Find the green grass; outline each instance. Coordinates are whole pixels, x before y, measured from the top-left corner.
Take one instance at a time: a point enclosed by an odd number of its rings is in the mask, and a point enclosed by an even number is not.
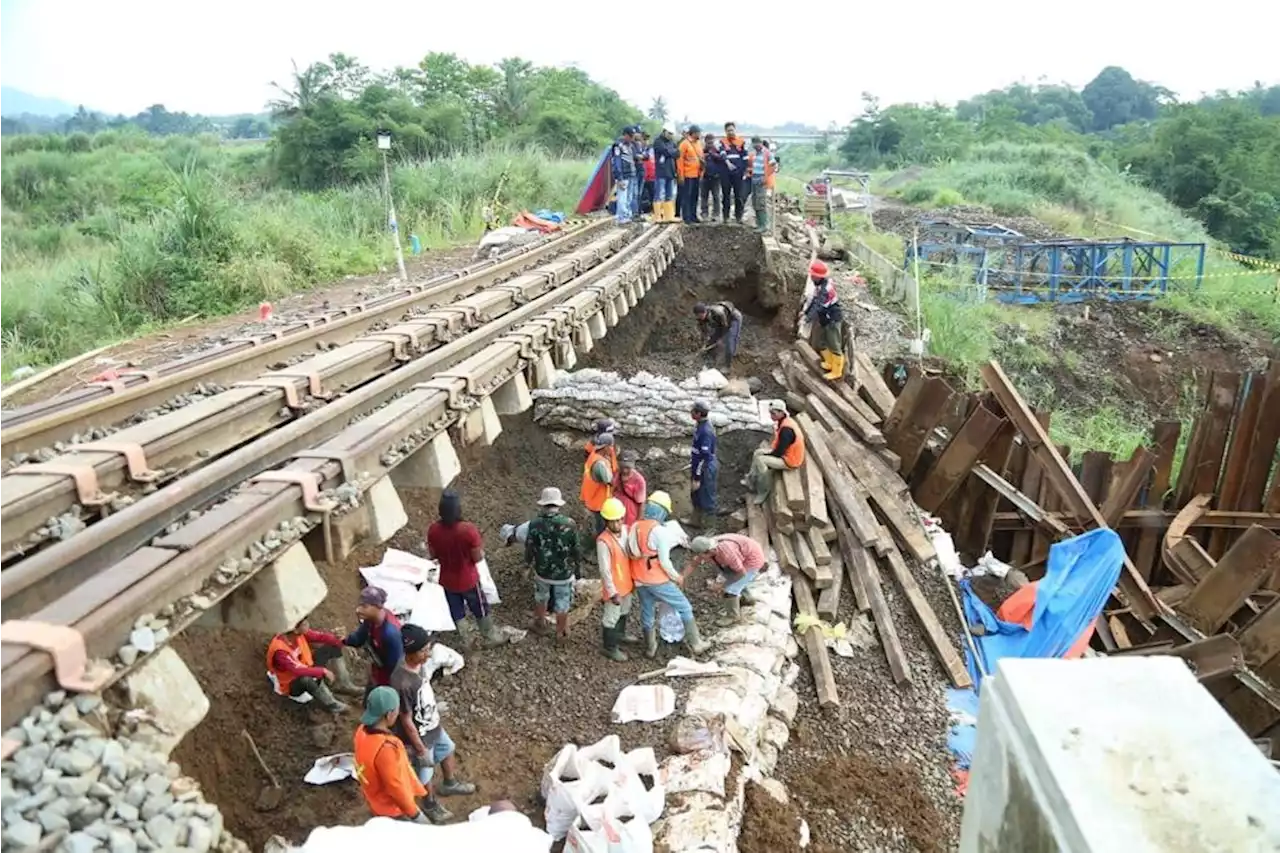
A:
[[[223,146],[213,140],[100,134],[84,151],[35,150],[6,139],[3,162],[3,289],[0,300],[4,374],[21,364],[47,364],[187,318],[218,316],[352,274],[370,273],[389,264],[393,255],[381,185],[355,185],[318,193],[295,193],[271,188],[269,149],[265,146]],[[475,237],[483,228],[482,209],[491,204],[503,218],[523,208],[572,209],[593,164],[587,161],[555,159],[537,150],[499,148],[396,167],[392,179],[402,235],[416,234],[428,249]]]

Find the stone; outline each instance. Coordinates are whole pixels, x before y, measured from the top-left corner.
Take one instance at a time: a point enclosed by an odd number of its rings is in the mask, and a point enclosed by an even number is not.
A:
[[[147,834],[144,829],[138,828],[133,832],[133,837],[139,849],[148,851],[157,849],[157,847]]]
[[[13,808],[20,813],[26,813],[41,808],[53,800],[57,795],[53,787],[49,786],[39,786],[31,795],[20,798],[13,804]]]
[[[88,715],[102,705],[102,699],[99,694],[78,694],[74,697],[73,701],[78,712],[82,715]]]
[[[209,819],[219,813],[216,805],[206,802],[201,802],[196,805],[194,811],[195,815],[205,819]]]
[[[111,853],[137,853],[138,845],[133,836],[133,834],[126,829],[117,827],[112,829],[108,841],[108,846]]]
[[[127,778],[128,772],[124,748],[117,740],[107,740],[104,745],[99,761],[108,776],[122,780]]]
[[[115,814],[118,819],[127,823],[139,820],[140,816],[139,808],[129,803],[121,801],[115,805]]]
[[[110,800],[115,796],[116,792],[110,785],[99,781],[92,784],[89,789],[89,795],[93,798],[105,800]]]
[[[92,853],[99,848],[99,840],[83,832],[75,832],[68,836],[64,841],[61,849],[70,853]]]
[[[136,661],[140,654],[137,648],[130,644],[126,644],[120,648],[117,654],[121,662],[126,666],[130,666]]]
[[[178,829],[173,820],[165,815],[157,815],[146,821],[145,825],[146,833],[159,848],[166,848],[176,845],[178,836]]]
[[[59,779],[55,786],[58,796],[71,798],[86,795],[95,783],[94,779],[88,774],[84,775]],[[112,795],[109,788],[106,796]]]
[[[135,807],[141,807],[148,796],[148,792],[142,780],[136,780],[129,785],[124,794],[124,801],[129,804]]]
[[[198,819],[193,818],[187,821],[188,833],[186,847],[199,853],[207,853],[212,847],[215,841],[215,836],[209,825]]]
[[[56,708],[64,703],[67,697],[66,691],[62,690],[56,690],[47,694],[44,698],[44,704],[51,708]]]
[[[140,809],[140,816],[143,821],[146,821],[153,817],[166,811],[174,802],[173,796],[167,792],[150,795],[142,805]]]
[[[65,772],[74,775],[84,774],[97,765],[96,758],[90,753],[80,748],[74,748],[54,754],[52,761],[52,766]]]
[[[103,803],[85,798],[81,798],[76,801],[80,806],[70,815],[73,827],[83,829],[105,815],[107,806]]]
[[[34,848],[41,841],[43,830],[39,824],[19,818],[19,819],[7,822],[1,835],[6,845],[22,849]]]
[[[101,841],[105,841],[109,838],[110,832],[110,827],[102,820],[98,820],[83,829],[85,833]]]
[[[148,793],[153,795],[170,792],[170,782],[167,776],[157,773],[153,773],[146,778],[144,783]]]
[[[149,627],[142,627],[134,630],[130,636],[130,644],[143,654],[148,654],[156,650],[157,645],[155,631]]]

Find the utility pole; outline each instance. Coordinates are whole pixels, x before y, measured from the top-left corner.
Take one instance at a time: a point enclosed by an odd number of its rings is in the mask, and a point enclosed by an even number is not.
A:
[[[398,222],[396,214],[389,175],[389,167],[387,153],[391,146],[391,133],[380,130],[377,135],[377,143],[382,156],[384,171],[384,189],[387,199],[389,215],[389,227],[392,233],[398,270],[401,281],[407,282],[408,278],[398,228]]]

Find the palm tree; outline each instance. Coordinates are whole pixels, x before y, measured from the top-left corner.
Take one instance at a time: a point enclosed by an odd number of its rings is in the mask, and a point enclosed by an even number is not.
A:
[[[267,103],[267,108],[276,118],[291,118],[308,111],[331,87],[331,77],[332,69],[324,63],[316,63],[301,71],[293,61],[293,74],[292,89],[272,81],[270,85],[280,93],[281,97],[272,100]]]
[[[509,127],[514,128],[522,122],[527,112],[528,104],[528,75],[533,66],[530,62],[517,58],[505,58],[498,63],[498,70],[503,77],[495,99],[496,110],[501,120]]]
[[[653,101],[648,111],[648,117],[652,120],[664,125],[667,121],[668,109],[663,97],[657,96]]]

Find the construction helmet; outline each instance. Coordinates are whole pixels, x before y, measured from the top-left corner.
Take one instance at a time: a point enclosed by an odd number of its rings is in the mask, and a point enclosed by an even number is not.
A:
[[[601,507],[600,514],[603,519],[607,521],[611,521],[622,520],[625,516],[625,509],[621,501],[616,498],[608,498]]]
[[[669,513],[673,510],[670,497],[666,491],[656,491],[648,496],[648,501],[659,506]]]
[[[826,263],[819,259],[814,259],[809,266],[809,274],[814,278],[826,278],[829,274],[829,269]]]

